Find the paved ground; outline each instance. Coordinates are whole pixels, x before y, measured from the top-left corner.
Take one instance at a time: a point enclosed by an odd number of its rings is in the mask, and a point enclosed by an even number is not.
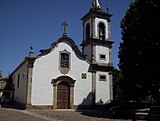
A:
[[[105,111],[81,111],[79,112],[71,110],[62,111],[62,110],[57,111],[53,110],[20,110],[8,108],[0,108],[0,121],[130,121],[132,120],[122,119],[114,119],[108,116],[107,115]]]

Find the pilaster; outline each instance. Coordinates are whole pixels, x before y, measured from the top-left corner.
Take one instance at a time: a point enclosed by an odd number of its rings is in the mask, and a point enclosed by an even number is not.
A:
[[[28,77],[27,82],[27,89],[26,94],[27,92],[26,97],[27,95],[26,100],[26,105],[31,105],[31,101],[32,87],[32,76],[34,64],[34,60],[35,62],[36,57],[28,57],[26,58],[28,61],[28,74],[27,79]]]
[[[112,73],[109,73],[109,83],[110,87],[109,85],[110,89],[110,100],[113,100],[113,78]]]
[[[57,109],[57,84],[53,84],[53,109]]]
[[[96,101],[96,72],[92,72],[92,105],[95,105]]]

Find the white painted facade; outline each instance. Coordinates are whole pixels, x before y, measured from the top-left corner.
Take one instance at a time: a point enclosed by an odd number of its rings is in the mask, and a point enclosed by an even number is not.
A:
[[[109,63],[109,48],[101,46],[95,46],[96,49],[94,50],[96,50],[95,55],[95,59],[97,63],[105,63],[105,64]],[[100,55],[105,55],[105,59],[103,60],[100,59]]]
[[[104,102],[102,103],[104,103],[109,100],[110,100],[111,96],[110,98],[110,83],[109,74],[105,72],[99,72],[99,70],[96,74],[96,103],[100,102],[100,100]],[[102,75],[106,76],[106,80],[104,81],[100,81],[100,75]]]
[[[17,69],[12,76],[14,87],[14,91],[15,89],[14,94],[14,100],[15,102],[26,103],[27,87],[26,88],[27,83],[28,67],[28,62],[26,61],[25,60],[22,66],[19,66],[21,67]]]
[[[84,60],[80,60],[72,49],[70,45],[68,43],[64,42],[60,43],[54,48],[52,50],[49,54],[40,57],[35,61],[33,71],[32,96],[31,101],[33,105],[53,105],[53,99],[54,101],[53,94],[53,85],[51,84],[52,80],[53,79],[64,75],[60,73],[59,66],[59,55],[60,51],[67,50],[69,53],[70,51],[71,59],[71,65],[69,73],[65,76],[73,77],[72,78],[77,81],[75,83],[74,98],[74,105],[78,105],[82,103],[84,98],[86,98],[88,94],[88,93],[92,91],[91,86],[91,73],[88,72],[89,64]],[[81,79],[81,75],[82,73],[86,73],[87,75],[87,79]],[[91,102],[86,102],[89,104],[91,104]]]

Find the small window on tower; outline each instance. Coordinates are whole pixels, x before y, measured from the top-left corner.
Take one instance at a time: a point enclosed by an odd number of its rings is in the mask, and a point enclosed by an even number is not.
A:
[[[100,60],[106,60],[106,55],[104,54],[100,54]]]
[[[106,81],[106,75],[99,75],[99,81]]]

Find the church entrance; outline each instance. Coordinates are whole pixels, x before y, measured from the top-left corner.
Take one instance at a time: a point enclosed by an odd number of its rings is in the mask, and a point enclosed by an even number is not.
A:
[[[70,107],[70,87],[69,83],[68,83],[64,81],[63,81],[59,83],[57,89],[57,108],[60,109],[69,109]]]

